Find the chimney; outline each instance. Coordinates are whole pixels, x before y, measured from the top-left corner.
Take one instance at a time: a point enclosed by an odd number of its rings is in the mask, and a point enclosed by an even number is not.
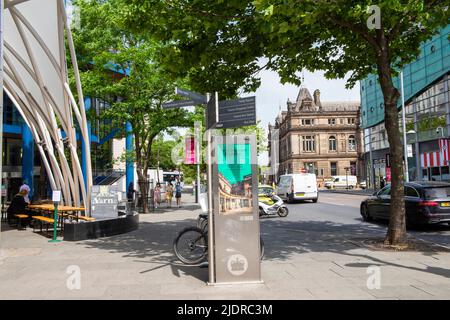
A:
[[[314,100],[314,104],[320,109],[322,109],[322,107],[320,99],[320,90],[318,89],[316,89],[313,94]]]

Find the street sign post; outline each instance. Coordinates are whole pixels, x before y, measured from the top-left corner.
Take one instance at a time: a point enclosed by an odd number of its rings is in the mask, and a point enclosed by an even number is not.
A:
[[[189,100],[177,100],[169,102],[163,103],[162,106],[163,109],[168,109],[184,107],[194,106],[198,103],[191,99]]]
[[[211,129],[216,128],[219,121],[219,107],[218,92],[215,92],[215,93],[209,100],[206,107],[206,128],[207,130]]]
[[[243,126],[254,125],[256,124],[256,102],[255,95],[251,97],[243,98],[232,100],[228,100],[219,102],[219,114],[217,128],[234,128]]]
[[[194,101],[195,101],[196,104],[206,104],[207,102],[207,98],[206,96],[199,93],[194,92],[176,87],[175,90],[175,94],[178,95],[186,97]]]

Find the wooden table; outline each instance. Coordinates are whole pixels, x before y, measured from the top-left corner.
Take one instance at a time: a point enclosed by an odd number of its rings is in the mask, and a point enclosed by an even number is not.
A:
[[[94,218],[83,217],[79,215],[80,212],[84,212],[86,208],[82,207],[62,206],[58,206],[57,211],[58,209],[58,215],[63,218],[66,217],[75,217],[75,218],[78,223],[79,219],[90,221],[95,220]],[[42,204],[38,205],[29,205],[27,209],[41,211],[45,212],[45,214],[50,214],[54,213],[55,208],[55,204]],[[69,212],[75,212],[75,215],[70,215]],[[61,226],[62,228],[63,224],[61,221]]]

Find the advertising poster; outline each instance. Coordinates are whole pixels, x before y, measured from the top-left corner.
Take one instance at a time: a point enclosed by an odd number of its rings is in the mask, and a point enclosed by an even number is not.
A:
[[[250,158],[250,144],[233,144],[231,145],[221,144],[216,147],[218,147],[218,173],[219,183],[220,205],[220,209],[219,213],[224,215],[237,214],[253,214],[252,197],[252,170]]]
[[[194,136],[189,136],[185,138],[185,158],[184,163],[187,164],[196,164],[195,142],[195,140]]]

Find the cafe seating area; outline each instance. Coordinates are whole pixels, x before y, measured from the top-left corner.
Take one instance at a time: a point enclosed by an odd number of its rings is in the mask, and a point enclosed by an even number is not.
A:
[[[55,206],[52,202],[48,201],[47,203],[35,204],[28,205],[27,211],[22,214],[14,214],[10,219],[10,225],[17,227],[18,230],[26,230],[27,226],[31,218],[31,225],[35,233],[37,228],[42,235],[45,228],[46,235],[49,235],[49,231],[53,231],[54,224]],[[68,223],[91,222],[97,220],[94,218],[84,216],[85,208],[83,207],[75,207],[62,205],[57,207],[57,221],[56,226],[61,235],[63,235],[64,229],[64,225]],[[8,203],[2,206],[1,217],[2,222],[7,222],[7,213]]]
[[[119,207],[116,218],[94,217],[88,217],[84,215],[86,209],[83,207],[78,207],[59,205],[57,208],[57,217],[56,226],[58,236],[63,237],[63,241],[79,241],[111,236],[129,232],[138,229],[139,223],[139,214],[133,211],[129,211],[125,208]],[[14,230],[15,229],[22,231],[32,228],[34,233],[51,238],[53,233],[55,223],[54,216],[55,207],[52,201],[43,201],[42,203],[28,205],[27,210],[24,214],[16,214],[10,217],[10,221],[8,221],[7,210],[9,203],[4,203],[2,209],[2,223],[9,223],[9,228],[2,227],[2,231]]]

